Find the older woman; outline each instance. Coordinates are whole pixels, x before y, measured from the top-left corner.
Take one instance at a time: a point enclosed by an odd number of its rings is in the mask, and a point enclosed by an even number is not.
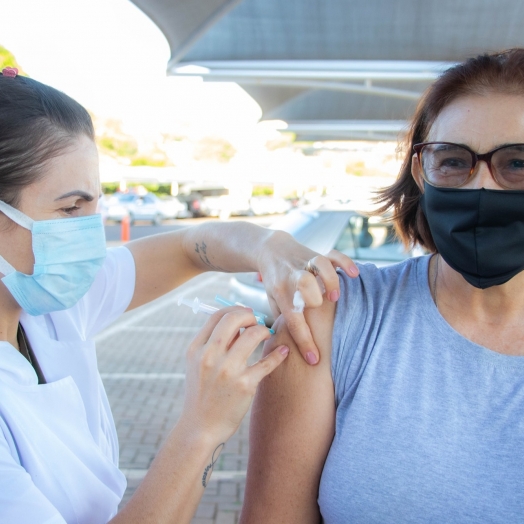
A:
[[[93,337],[124,312],[147,303],[205,271],[261,271],[275,306],[291,316],[297,338],[310,365],[317,363],[317,350],[302,316],[291,311],[294,291],[299,288],[309,305],[323,302],[316,279],[303,268],[314,254],[287,235],[248,224],[208,224],[143,239],[107,251],[102,220],[95,212],[100,191],[98,159],[91,119],[86,110],[68,96],[31,79],[18,76],[15,68],[5,68],[0,76],[0,352],[0,523],[80,524],[189,522],[212,472],[219,453],[246,413],[259,381],[286,358],[288,348],[283,346],[251,367],[246,360],[261,341],[269,337],[269,329],[256,323],[252,310],[238,307],[215,313],[192,343],[189,352],[184,410],[137,492],[117,516],[117,508],[125,489],[125,477],[118,469],[118,446],[116,430],[97,366]],[[349,259],[333,252],[330,259],[322,257],[317,265],[332,300],[338,300],[339,284],[332,262],[356,270]]]
[[[417,109],[407,141],[407,155],[397,182],[380,194],[384,209],[393,209],[398,232],[407,244],[420,243],[433,253],[389,267],[360,266],[360,277],[352,281],[341,274],[342,297],[336,306],[329,303],[307,314],[323,358],[315,369],[304,366],[282,321],[277,336],[267,347],[288,343],[292,352],[284,364],[264,380],[254,404],[248,477],[242,521],[273,523],[421,523],[524,522],[524,237],[524,49],[515,49],[497,54],[480,56],[447,70],[424,95]]]

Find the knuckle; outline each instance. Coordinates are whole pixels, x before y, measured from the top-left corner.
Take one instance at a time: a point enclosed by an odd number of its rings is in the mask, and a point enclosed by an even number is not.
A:
[[[324,275],[322,280],[323,280],[325,286],[330,288],[337,287],[338,287],[339,283],[339,281],[338,276],[334,270],[332,271],[334,272],[330,272]]]
[[[249,377],[244,375],[245,376],[240,377],[237,382],[237,387],[240,392],[245,395],[252,395],[254,392],[253,387],[250,380],[249,381]]]
[[[227,317],[227,321],[235,322],[243,322],[244,320],[253,316],[252,312],[245,308],[238,307],[240,309],[236,309],[229,312],[225,315]]]
[[[200,358],[200,368],[204,370],[208,370],[213,369],[215,365],[214,360],[211,354],[207,352],[205,352]]]
[[[318,307],[320,307],[323,303],[323,298],[322,296],[314,295],[316,296],[312,296],[308,301],[308,306],[313,308]]]
[[[208,321],[208,323],[217,323],[224,315],[224,311],[220,309],[219,309],[211,315]]]
[[[222,366],[220,369],[218,374],[221,380],[225,382],[230,382],[233,377],[233,373],[231,369],[227,366]]]
[[[273,368],[272,364],[271,355],[270,353],[269,355],[259,361],[258,365],[263,372],[264,374],[268,374],[272,369]]]
[[[300,290],[310,285],[315,282],[316,282],[316,280],[315,276],[308,272],[302,272],[299,276],[297,280],[297,288]]]
[[[256,340],[258,340],[266,338],[269,333],[267,327],[258,324],[256,325],[248,328],[247,327],[245,332],[247,332],[250,337]]]

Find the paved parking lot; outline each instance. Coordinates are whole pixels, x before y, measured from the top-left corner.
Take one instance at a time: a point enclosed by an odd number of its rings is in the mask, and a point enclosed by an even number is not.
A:
[[[192,298],[196,296],[211,304],[217,293],[227,296],[229,275],[208,273],[189,282],[174,292],[152,303],[126,314],[97,337],[98,364],[112,407],[120,442],[120,466],[128,480],[128,487],[122,502],[123,506],[139,484],[159,448],[180,415],[184,396],[185,351],[191,339],[207,318],[203,315],[196,315],[187,307],[179,307],[176,302],[180,294]],[[192,524],[236,524],[243,498],[248,448],[248,430],[249,418],[246,417],[240,429],[228,442],[218,461],[195,518]]]

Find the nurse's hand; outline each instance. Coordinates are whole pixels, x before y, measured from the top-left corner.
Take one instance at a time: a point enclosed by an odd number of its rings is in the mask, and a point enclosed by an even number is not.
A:
[[[340,296],[340,286],[336,268],[340,267],[349,277],[357,277],[359,273],[357,266],[349,257],[335,250],[330,251],[327,255],[323,256],[299,243],[288,234],[281,231],[277,231],[267,239],[259,258],[259,269],[275,319],[282,313],[288,329],[304,359],[310,364],[315,365],[319,360],[319,351],[313,339],[311,332],[302,312],[294,311],[293,299],[296,291],[300,291],[306,307],[319,307],[323,302],[323,295],[324,291],[319,284],[320,279],[325,289],[325,297],[332,302],[336,302]],[[306,266],[309,261],[318,272],[318,279],[311,273],[305,270]]]
[[[145,523],[166,524],[189,524],[210,478],[216,461],[225,442],[235,432],[250,406],[259,382],[281,364],[289,352],[289,348],[281,345],[266,357],[251,366],[246,361],[258,345],[270,336],[268,328],[256,324],[253,312],[245,308],[234,307],[220,310],[211,317],[192,342],[187,355],[186,394],[182,415],[153,461],[144,479],[122,511],[111,520],[111,524],[141,524]]]
[[[222,309],[210,317],[191,344],[187,355],[186,392],[184,407],[180,423],[194,431],[211,435],[220,442],[225,442],[237,429],[248,410],[260,381],[284,361],[289,352],[287,346],[279,346],[270,354],[253,365],[248,365],[247,360],[260,343],[268,339],[270,335],[268,328],[257,324],[252,311],[246,308],[233,307]],[[238,332],[244,327],[243,334]]]

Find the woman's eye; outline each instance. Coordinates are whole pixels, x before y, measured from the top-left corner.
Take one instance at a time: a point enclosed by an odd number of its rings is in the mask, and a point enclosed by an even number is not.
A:
[[[68,208],[63,208],[62,211],[67,214],[71,214],[75,211],[79,209],[81,209],[77,206],[73,206]]]
[[[467,167],[467,163],[461,159],[459,158],[445,158],[441,163],[440,167],[461,168]]]

